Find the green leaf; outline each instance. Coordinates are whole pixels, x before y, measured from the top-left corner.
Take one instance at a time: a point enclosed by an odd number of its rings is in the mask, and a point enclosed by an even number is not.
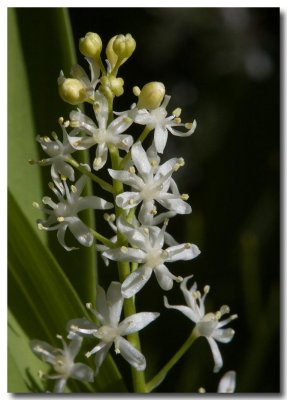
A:
[[[26,393],[36,389],[44,392],[44,386],[39,380],[37,373],[38,370],[46,371],[47,366],[42,362],[30,351],[29,340],[27,336],[24,332],[11,312],[9,310],[8,317],[8,328],[9,332],[8,349],[8,392]],[[35,382],[38,381],[38,387],[35,388]]]
[[[34,230],[30,226],[12,194],[8,193],[9,210],[8,215],[8,226],[9,280],[8,284],[9,304],[14,315],[30,339],[36,338],[48,341],[53,345],[57,345],[56,334],[65,335],[65,326],[70,319],[88,316],[87,312],[70,282],[47,247],[40,241]],[[112,391],[114,387],[116,391],[124,391],[122,379],[110,356],[103,365],[94,385],[94,391]]]

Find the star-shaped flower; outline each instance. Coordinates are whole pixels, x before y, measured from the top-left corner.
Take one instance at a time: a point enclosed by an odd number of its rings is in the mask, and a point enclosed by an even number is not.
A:
[[[50,197],[43,197],[42,202],[51,208],[41,207],[37,203],[33,203],[34,207],[42,210],[49,215],[48,220],[37,220],[38,226],[40,230],[57,230],[57,236],[60,244],[68,251],[72,250],[77,248],[67,246],[64,239],[67,228],[69,228],[71,232],[81,245],[89,247],[93,242],[93,236],[91,232],[78,216],[79,212],[86,209],[96,209],[101,210],[113,208],[113,204],[108,202],[103,199],[96,196],[90,196],[82,197],[81,194],[87,179],[83,174],[74,185],[72,185],[70,190],[64,178],[63,182],[64,190],[64,196],[55,188],[53,184],[49,186],[58,198],[58,203],[54,202]]]
[[[137,142],[132,146],[131,153],[132,160],[138,171],[137,175],[134,167],[130,167],[128,171],[124,170],[123,171],[108,169],[109,173],[114,179],[118,180],[127,185],[131,186],[133,190],[119,194],[116,198],[116,204],[120,207],[126,210],[135,207],[142,202],[139,214],[139,218],[143,223],[148,224],[148,216],[152,213],[153,215],[156,211],[154,204],[155,200],[165,208],[178,214],[187,214],[191,212],[191,206],[182,199],[187,197],[178,193],[168,193],[171,183],[171,176],[182,164],[182,159],[172,158],[161,165],[155,170],[140,142]]]
[[[36,340],[31,340],[30,345],[32,350],[39,358],[53,366],[55,374],[42,374],[42,377],[46,379],[52,379],[57,380],[54,387],[54,393],[63,393],[68,379],[71,378],[83,381],[93,382],[94,378],[94,371],[86,365],[82,363],[75,363],[74,360],[80,350],[83,338],[75,335],[68,345],[66,343],[60,335],[56,336],[62,341],[63,349],[54,347],[44,341]]]
[[[93,105],[98,125],[98,126],[89,118],[79,110],[77,111],[72,111],[70,114],[71,127],[74,127],[73,136],[69,136],[69,140],[72,147],[77,150],[84,150],[96,145],[97,145],[96,155],[93,164],[93,168],[97,170],[101,169],[105,164],[107,160],[108,150],[108,146],[112,145],[122,150],[128,151],[134,141],[131,135],[121,134],[129,128],[133,121],[126,116],[121,116],[115,119],[109,124],[108,119],[109,110],[107,100],[104,95],[97,91],[96,90],[95,99]],[[83,136],[77,136],[80,132]]]
[[[37,136],[36,140],[39,142],[43,150],[48,154],[49,158],[38,161],[37,164],[44,166],[51,165],[51,176],[58,189],[64,194],[64,190],[63,185],[61,180],[61,176],[66,176],[69,180],[74,181],[74,171],[72,167],[66,162],[66,158],[76,150],[70,145],[68,139],[68,135],[62,120],[60,117],[59,122],[61,126],[63,135],[63,142],[60,141],[55,133],[52,134],[54,140],[51,140],[50,137],[46,136],[43,137]]]
[[[124,297],[128,298],[136,294],[148,281],[154,271],[158,282],[163,290],[171,290],[174,280],[181,281],[182,277],[177,277],[171,273],[165,265],[168,262],[174,262],[180,260],[191,260],[201,253],[197,246],[189,243],[179,244],[163,249],[165,238],[166,222],[161,229],[155,226],[148,227],[135,227],[120,217],[117,221],[118,228],[128,241],[134,247],[128,247],[124,246],[115,249],[111,249],[104,251],[103,256],[115,261],[130,261],[142,264],[138,269],[130,274],[125,280],[122,285],[122,293]]]
[[[192,123],[182,123],[179,117],[181,110],[177,108],[171,116],[167,117],[167,113],[166,108],[170,100],[171,96],[165,96],[164,100],[160,107],[151,110],[143,109],[138,109],[136,113],[133,109],[134,116],[135,114],[134,121],[139,124],[146,125],[151,129],[154,129],[154,141],[156,149],[158,153],[163,153],[167,142],[168,137],[168,133],[178,136],[184,137],[189,136],[195,131],[196,127],[196,123],[195,119]],[[188,130],[185,132],[180,131],[174,128],[179,126],[183,126]]]
[[[142,329],[158,317],[160,313],[152,312],[142,312],[131,315],[120,322],[120,318],[123,305],[123,297],[121,293],[121,283],[112,281],[106,294],[101,286],[97,286],[97,297],[96,306],[95,310],[89,302],[86,307],[94,314],[99,323],[92,322],[84,318],[80,319],[76,319],[69,321],[67,328],[70,334],[89,336],[99,339],[101,341],[90,351],[86,354],[87,358],[96,353],[95,361],[97,370],[98,371],[107,353],[114,343],[116,353],[122,355],[125,360],[135,368],[142,371],[146,368],[146,360],[142,353],[137,350],[134,346],[123,337]]]
[[[164,303],[166,307],[176,309],[181,312],[196,324],[194,332],[197,337],[202,336],[206,337],[207,341],[209,342],[215,363],[214,372],[218,372],[223,365],[223,361],[216,341],[224,343],[227,343],[231,341],[234,335],[234,330],[230,328],[223,329],[221,328],[237,317],[235,314],[221,321],[220,320],[223,315],[230,312],[229,307],[225,305],[220,308],[220,310],[214,313],[205,313],[205,306],[204,304],[206,296],[210,289],[210,287],[205,285],[203,297],[199,290],[198,292],[196,281],[188,291],[187,286],[187,282],[192,276],[185,277],[180,286],[187,304],[187,306],[183,305],[175,306],[169,305],[166,297],[164,297]]]

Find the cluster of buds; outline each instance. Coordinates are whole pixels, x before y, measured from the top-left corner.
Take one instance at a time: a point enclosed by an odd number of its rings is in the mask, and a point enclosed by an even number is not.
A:
[[[148,363],[140,350],[138,332],[157,319],[160,313],[152,311],[137,313],[133,299],[146,286],[154,274],[161,290],[168,291],[179,283],[187,305],[171,306],[164,295],[163,302],[165,307],[179,310],[194,324],[191,335],[192,340],[203,335],[209,342],[214,360],[214,372],[218,372],[224,364],[217,342],[227,343],[233,338],[234,331],[223,327],[238,316],[234,315],[220,321],[222,315],[229,313],[229,307],[223,306],[215,313],[206,313],[204,302],[210,286],[205,286],[203,295],[198,291],[196,283],[188,290],[187,282],[191,276],[183,277],[171,272],[167,264],[195,259],[201,252],[194,243],[178,243],[168,229],[168,220],[178,215],[186,215],[191,213],[188,193],[181,193],[175,180],[176,172],[186,164],[182,157],[161,160],[170,134],[179,137],[188,137],[195,131],[196,121],[183,123],[180,118],[181,110],[178,106],[170,115],[167,109],[170,99],[162,82],[149,82],[141,88],[135,86],[132,91],[138,100],[127,110],[117,112],[112,109],[114,98],[123,94],[124,79],[117,76],[119,68],[130,58],[136,48],[136,42],[130,34],[113,36],[108,43],[105,52],[107,58],[104,63],[101,57],[103,44],[99,34],[90,32],[78,42],[80,51],[85,57],[90,67],[90,77],[80,65],[72,66],[70,78],[66,78],[62,70],[58,79],[59,93],[63,100],[73,105],[78,105],[85,102],[91,104],[95,118],[90,118],[79,109],[71,111],[69,119],[59,118],[63,138],[62,143],[56,134],[37,139],[48,158],[30,163],[51,166],[51,181],[49,185],[55,198],[43,196],[43,208],[35,201],[32,206],[49,215],[47,219],[38,219],[39,230],[56,231],[59,243],[66,251],[77,250],[75,246],[68,246],[65,241],[65,233],[68,228],[80,246],[94,247],[101,255],[106,265],[117,261],[119,281],[112,281],[106,293],[97,283],[96,304],[87,303],[87,308],[94,316],[90,319],[73,317],[67,324],[68,337],[71,341],[69,348],[63,340],[64,350],[54,349],[46,342],[32,341],[32,351],[55,368],[56,374],[46,378],[59,379],[54,388],[56,392],[63,392],[68,378],[82,379],[91,382],[99,370],[109,349],[114,345],[115,353],[120,354],[137,371],[144,371]],[[79,212],[86,209],[100,210],[114,209],[114,213],[103,215],[112,231],[112,237],[108,238],[82,222]],[[95,372],[91,373],[91,368],[82,364],[74,364],[74,358],[86,336],[96,341],[94,346],[86,355],[87,359],[95,354]],[[88,179],[101,186],[110,198],[105,199],[95,196],[85,196],[82,191]],[[96,150],[91,165],[79,164],[73,157],[74,152]],[[111,167],[107,171],[112,182],[107,182],[99,174],[108,162]],[[135,125],[145,126],[138,138],[132,130]],[[159,376],[157,385],[170,366],[170,361]],[[149,148],[144,148],[146,136],[151,138]],[[135,334],[138,341],[129,342],[129,334]],[[123,308],[126,317],[120,322]],[[76,173],[81,175],[74,184]],[[147,384],[142,391],[152,386]]]

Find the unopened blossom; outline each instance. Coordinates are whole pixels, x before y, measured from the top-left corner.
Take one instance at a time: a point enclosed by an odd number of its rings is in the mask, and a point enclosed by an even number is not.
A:
[[[188,214],[192,211],[190,205],[184,201],[182,195],[168,192],[171,184],[171,176],[182,164],[182,159],[173,158],[160,165],[155,172],[154,168],[140,142],[136,142],[132,147],[131,152],[132,161],[137,169],[138,175],[134,167],[130,167],[128,171],[125,170],[121,171],[109,169],[109,173],[111,177],[127,185],[131,186],[132,191],[124,192],[116,196],[116,204],[120,207],[126,210],[135,207],[142,202],[139,214],[139,219],[144,222],[148,215],[156,213],[155,201],[165,208],[178,214]]]
[[[70,104],[75,105],[80,104],[86,101],[93,102],[95,98],[95,90],[97,85],[99,81],[100,69],[98,62],[94,59],[90,57],[85,57],[89,65],[91,75],[90,79],[85,71],[81,66],[77,64],[73,66],[70,72],[72,78],[66,78],[62,70],[58,78],[58,84],[59,94],[62,99],[66,102]]]
[[[41,378],[57,380],[54,387],[54,393],[63,393],[68,379],[70,378],[82,381],[93,382],[94,378],[94,373],[92,369],[83,363],[75,363],[74,360],[80,350],[83,338],[75,335],[68,345],[66,343],[60,335],[56,336],[62,341],[63,349],[54,347],[44,341],[36,340],[31,340],[30,345],[32,350],[41,360],[50,364],[54,370],[54,374],[44,374],[40,372]]]
[[[38,219],[37,223],[40,230],[57,230],[57,237],[61,245],[68,251],[72,250],[77,248],[67,246],[64,239],[67,228],[68,228],[80,244],[87,247],[91,246],[93,242],[93,235],[89,229],[78,216],[79,212],[86,209],[92,209],[103,210],[112,208],[113,204],[108,202],[105,200],[96,196],[89,196],[81,197],[87,178],[84,174],[76,183],[69,188],[65,179],[63,180],[64,194],[63,196],[51,183],[50,187],[58,199],[58,203],[47,196],[43,197],[42,202],[51,208],[41,207],[37,203],[33,203],[33,206],[42,210],[49,215],[47,220]]]
[[[95,361],[97,373],[105,358],[107,353],[114,343],[115,352],[122,355],[125,360],[136,369],[141,371],[146,368],[146,360],[143,354],[139,351],[129,342],[123,337],[142,329],[158,317],[160,313],[152,312],[142,312],[131,315],[120,322],[120,318],[124,300],[121,291],[121,284],[118,282],[111,282],[106,294],[101,286],[97,286],[97,293],[96,308],[93,308],[89,302],[86,307],[92,312],[97,319],[98,323],[90,321],[84,318],[80,319],[76,319],[69,321],[67,328],[71,335],[75,334],[99,339],[99,343],[89,351],[85,356],[89,357],[96,353]]]
[[[230,311],[229,307],[225,305],[220,308],[220,310],[214,313],[206,313],[204,304],[206,296],[210,289],[210,286],[205,286],[203,295],[198,291],[196,281],[188,291],[187,286],[187,282],[193,275],[185,277],[180,286],[184,296],[187,306],[183,305],[175,306],[169,305],[166,297],[164,297],[164,303],[166,307],[175,309],[181,312],[196,324],[194,330],[194,334],[198,337],[202,336],[206,338],[210,345],[214,360],[215,365],[214,368],[214,372],[218,372],[223,364],[222,357],[216,342],[227,343],[231,341],[234,335],[234,330],[230,328],[223,329],[221,328],[237,317],[235,314],[230,316],[230,317],[220,321],[221,317],[225,314],[229,313]]]
[[[95,145],[97,146],[96,153],[93,163],[93,167],[96,171],[100,169],[106,164],[108,153],[108,146],[112,145],[118,148],[118,149],[128,151],[133,143],[133,139],[131,135],[121,134],[129,128],[133,121],[126,116],[121,116],[113,120],[110,124],[108,123],[109,111],[108,103],[106,97],[98,91],[95,93],[95,99],[93,105],[98,126],[89,118],[79,110],[70,112],[70,116],[71,126],[75,128],[72,136],[69,136],[70,143],[75,150],[85,150]],[[82,136],[74,136],[75,135],[81,132]]]
[[[41,166],[51,165],[51,176],[54,182],[57,187],[63,194],[64,190],[63,185],[61,180],[61,176],[67,177],[70,181],[74,181],[74,171],[72,167],[66,162],[68,156],[76,150],[70,145],[68,139],[68,135],[65,127],[63,123],[63,119],[60,117],[59,122],[61,126],[63,135],[63,142],[60,141],[55,133],[51,133],[54,140],[47,136],[42,137],[37,135],[36,139],[40,144],[42,148],[47,154],[50,158],[43,159],[37,162]],[[30,162],[34,164],[34,161]]]
[[[190,260],[201,254],[198,248],[195,244],[186,243],[173,246],[163,249],[164,242],[164,238],[167,222],[163,225],[162,229],[156,226],[146,227],[135,227],[127,222],[122,218],[118,218],[117,225],[119,230],[133,247],[129,247],[123,246],[119,248],[106,250],[103,254],[103,256],[116,261],[127,261],[136,262],[142,264],[138,269],[130,274],[125,280],[122,285],[122,293],[124,297],[128,298],[140,291],[150,278],[153,271],[162,290],[171,290],[174,280],[180,282],[183,278],[173,275],[164,264],[168,262],[174,262],[180,260]]]
[[[196,127],[196,123],[195,119],[192,123],[181,123],[180,117],[181,109],[176,109],[171,116],[167,116],[167,112],[166,108],[170,100],[171,96],[166,95],[162,104],[157,108],[151,110],[143,109],[138,109],[136,114],[134,110],[132,111],[135,116],[134,121],[139,124],[148,126],[150,129],[154,129],[154,141],[156,149],[158,153],[163,153],[167,142],[168,137],[168,133],[178,136],[184,137],[189,136],[195,131]],[[182,126],[188,129],[184,132],[175,128]]]

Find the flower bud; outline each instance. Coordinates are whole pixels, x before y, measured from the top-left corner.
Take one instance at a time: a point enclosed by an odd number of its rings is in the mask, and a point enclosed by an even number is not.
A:
[[[146,84],[145,84],[142,89],[139,95],[138,100],[137,106],[138,108],[155,109],[159,107],[165,95],[165,86],[160,82],[150,82]]]
[[[119,77],[117,78],[111,75],[109,76],[102,76],[100,80],[102,85],[101,89],[105,94],[109,93],[108,95],[120,96],[122,95],[124,91],[123,87],[124,83],[123,79]]]
[[[118,63],[121,65],[131,56],[134,51],[136,47],[136,42],[130,34],[125,35],[117,35],[110,39],[106,49],[106,54],[112,68]]]
[[[67,79],[63,78],[63,79],[59,84],[59,94],[62,99],[66,102],[70,104],[75,105],[82,103],[86,98],[86,91],[84,86],[78,79],[68,78]]]
[[[98,59],[100,55],[102,48],[102,41],[99,35],[95,33],[91,32],[88,32],[85,36],[85,37],[80,39],[79,43],[79,47],[80,51],[84,56],[89,57],[94,59]]]

